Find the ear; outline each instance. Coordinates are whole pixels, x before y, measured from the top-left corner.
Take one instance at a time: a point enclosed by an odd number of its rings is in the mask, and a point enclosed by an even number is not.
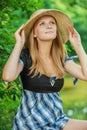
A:
[[[36,38],[37,37],[34,33],[34,38]]]

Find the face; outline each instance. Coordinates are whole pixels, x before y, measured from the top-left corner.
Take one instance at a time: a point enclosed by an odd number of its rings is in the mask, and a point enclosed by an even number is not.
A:
[[[57,26],[56,22],[54,18],[50,16],[44,16],[40,18],[36,23],[34,29],[34,37],[36,37],[38,41],[47,41],[55,39],[57,34]]]

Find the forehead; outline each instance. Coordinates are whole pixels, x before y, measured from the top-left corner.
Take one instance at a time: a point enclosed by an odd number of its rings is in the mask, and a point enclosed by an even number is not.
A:
[[[36,21],[38,22],[43,20],[47,20],[48,19],[56,21],[54,17],[49,15],[46,15],[41,17]]]
[[[50,20],[56,21],[54,22],[57,24],[56,20],[53,16],[49,15],[45,15],[41,17],[35,22],[35,23],[33,27],[34,28],[41,22],[49,19]]]
[[[37,25],[39,22],[47,20],[52,20],[56,22],[55,18],[53,16],[47,15],[45,15],[41,17],[36,21],[35,25]]]

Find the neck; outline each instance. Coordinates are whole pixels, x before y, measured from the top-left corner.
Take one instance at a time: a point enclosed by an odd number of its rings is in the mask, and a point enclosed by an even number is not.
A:
[[[38,47],[40,56],[42,58],[46,58],[44,59],[50,58],[50,54],[52,43],[52,41],[44,41],[46,42],[42,42],[38,43]]]

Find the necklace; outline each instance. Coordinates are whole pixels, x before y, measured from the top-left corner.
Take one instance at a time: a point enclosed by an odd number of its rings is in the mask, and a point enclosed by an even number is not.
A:
[[[51,75],[50,78],[50,83],[52,87],[53,87],[55,83],[56,77],[55,75]]]

